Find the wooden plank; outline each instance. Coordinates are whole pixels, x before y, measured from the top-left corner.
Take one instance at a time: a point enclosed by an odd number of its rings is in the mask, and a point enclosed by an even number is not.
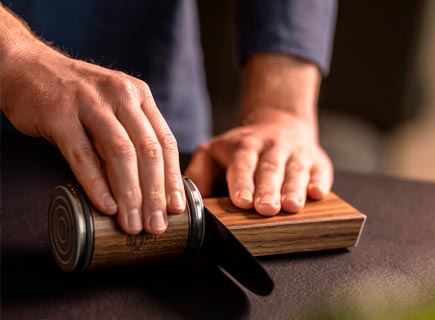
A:
[[[282,212],[272,217],[261,216],[253,210],[243,210],[234,206],[228,198],[212,198],[204,199],[205,206],[224,224],[230,229],[233,233],[248,249],[254,256],[261,256],[278,254],[344,248],[356,246],[366,218],[367,217],[335,194],[331,192],[327,197],[319,201],[308,201],[304,209],[296,214],[290,214]]]

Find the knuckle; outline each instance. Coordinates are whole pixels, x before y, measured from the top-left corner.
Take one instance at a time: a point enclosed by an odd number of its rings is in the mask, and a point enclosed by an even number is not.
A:
[[[331,176],[331,171],[327,169],[329,168],[327,167],[329,166],[316,164],[317,165],[314,165],[310,173],[311,179],[312,180],[317,180],[317,181],[326,179]]]
[[[76,146],[72,147],[70,153],[72,163],[73,162],[76,164],[80,165],[81,164],[86,163],[95,159],[95,154],[94,150],[91,145],[85,144],[79,144]]]
[[[279,169],[279,164],[277,161],[273,160],[264,160],[259,163],[259,170],[266,171],[277,172]]]
[[[234,178],[234,180],[228,182],[232,185],[233,188],[239,188],[251,190],[253,187],[253,181],[245,178],[243,177],[236,177],[238,178]]]
[[[150,104],[153,100],[153,97],[151,89],[149,85],[145,82],[141,80],[138,81],[137,87],[142,96],[142,98],[145,104],[146,105]]]
[[[143,93],[146,95],[151,95],[151,90],[149,85],[145,82],[141,80],[138,80],[138,85]]]
[[[135,153],[134,148],[130,140],[124,139],[119,139],[113,143],[113,145],[109,150],[110,156],[112,156],[116,158],[120,158],[130,160],[135,159]]]
[[[180,172],[177,170],[168,170],[165,174],[165,178],[173,189],[182,190],[183,186],[183,185]]]
[[[248,150],[256,149],[257,143],[258,145],[256,138],[253,137],[249,135],[242,137],[238,142],[238,146],[237,146],[239,149]]]
[[[272,184],[264,182],[261,182],[256,184],[255,189],[256,194],[269,194],[273,195],[277,190],[275,186]]]
[[[250,163],[246,162],[238,161],[239,162],[234,162],[230,167],[229,165],[228,171],[230,171],[232,173],[240,175],[240,173],[246,172],[250,172],[254,171],[254,169],[252,165]]]
[[[286,182],[288,183],[284,183],[281,189],[281,193],[283,194],[287,194],[288,193],[297,191],[296,185],[295,187],[292,183]]]
[[[142,202],[141,201],[142,197],[141,193],[139,189],[134,187],[129,187],[131,188],[127,188],[124,190],[122,190],[121,197],[123,199],[128,203],[134,203],[134,204]]]
[[[162,155],[162,149],[159,143],[156,139],[149,138],[143,140],[139,143],[137,147],[137,151],[140,157],[143,157],[148,159],[149,160],[156,160],[156,161],[160,159]]]
[[[134,84],[128,79],[125,77],[118,77],[116,82],[119,87],[125,91],[130,91],[134,88]]]
[[[89,189],[90,190],[94,191],[98,189],[103,181],[103,180],[102,176],[96,176],[92,177],[88,177],[84,178],[83,184],[87,186]]]
[[[103,84],[112,90],[118,95],[129,97],[133,97],[137,95],[137,89],[135,85],[129,78],[129,76],[122,72],[118,71],[114,72],[104,79]]]
[[[172,133],[165,133],[162,138],[162,144],[163,148],[169,151],[176,152],[178,151],[177,141],[176,140]]]
[[[312,174],[310,177],[310,181],[313,182],[319,182],[325,179],[326,176],[319,174]]]
[[[128,98],[130,97],[131,98],[137,95],[137,90],[134,84],[128,79],[124,77],[119,77],[121,78],[116,78],[115,83],[115,89],[121,93],[124,96]]]
[[[129,78],[130,76],[124,72],[119,70],[111,70],[112,74],[118,78]]]
[[[307,170],[307,166],[301,160],[297,159],[290,161],[289,168],[290,172],[295,173],[300,173]]]
[[[148,204],[152,207],[159,207],[163,206],[164,200],[163,196],[164,194],[163,189],[159,190],[153,189],[155,190],[150,191],[146,196],[146,200]]]

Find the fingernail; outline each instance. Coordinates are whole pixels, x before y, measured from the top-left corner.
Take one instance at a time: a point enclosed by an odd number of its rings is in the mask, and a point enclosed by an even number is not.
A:
[[[290,192],[284,196],[283,200],[288,201],[294,201],[296,204],[301,205],[302,205],[302,197],[300,196],[295,192]]]
[[[118,209],[117,205],[115,201],[111,195],[107,193],[103,196],[103,200],[106,208],[112,212],[112,213],[116,213],[117,209]]]
[[[133,209],[129,211],[128,216],[128,225],[131,230],[135,230],[135,231],[143,229],[142,228],[142,224],[141,217],[140,213],[138,209]]]
[[[179,209],[184,209],[185,207],[181,193],[178,191],[176,191],[171,194],[171,195],[168,202],[169,206]]]
[[[238,198],[252,202],[253,200],[253,196],[252,192],[246,189],[243,189],[239,191],[237,195]]]
[[[159,210],[155,211],[151,214],[150,225],[151,229],[155,230],[156,231],[160,231],[165,230],[167,226],[167,223],[166,214],[162,212],[164,211]]]
[[[274,197],[270,194],[264,194],[260,196],[257,201],[262,204],[271,204],[276,205],[276,202]]]

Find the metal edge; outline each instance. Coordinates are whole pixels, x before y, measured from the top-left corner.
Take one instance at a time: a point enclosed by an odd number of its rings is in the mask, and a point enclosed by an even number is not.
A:
[[[94,231],[93,220],[91,215],[91,211],[89,201],[80,188],[72,184],[67,184],[67,188],[77,197],[81,205],[82,209],[82,213],[85,223],[85,242],[84,253],[79,261],[75,270],[81,272],[85,271],[88,267],[91,261],[93,255],[94,241]]]
[[[189,235],[184,255],[184,259],[191,259],[197,255],[202,245],[204,237],[205,231],[204,210],[204,206],[201,195],[198,189],[191,179],[183,176],[183,183],[185,188],[185,192],[187,201],[187,207],[189,215]]]

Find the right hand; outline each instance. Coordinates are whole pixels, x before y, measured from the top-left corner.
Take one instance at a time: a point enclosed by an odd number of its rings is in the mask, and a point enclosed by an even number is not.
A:
[[[7,66],[2,66],[6,72],[2,78],[2,107],[5,114],[17,129],[27,135],[44,137],[58,146],[87,195],[98,210],[109,215],[117,214],[118,223],[125,232],[132,234],[138,233],[143,229],[149,233],[160,234],[164,232],[167,226],[167,212],[176,214],[184,212],[186,200],[179,165],[177,143],[166,122],[157,108],[149,87],[145,82],[121,72],[111,70],[95,65],[67,57],[35,39],[35,43],[21,53],[9,59]]]

